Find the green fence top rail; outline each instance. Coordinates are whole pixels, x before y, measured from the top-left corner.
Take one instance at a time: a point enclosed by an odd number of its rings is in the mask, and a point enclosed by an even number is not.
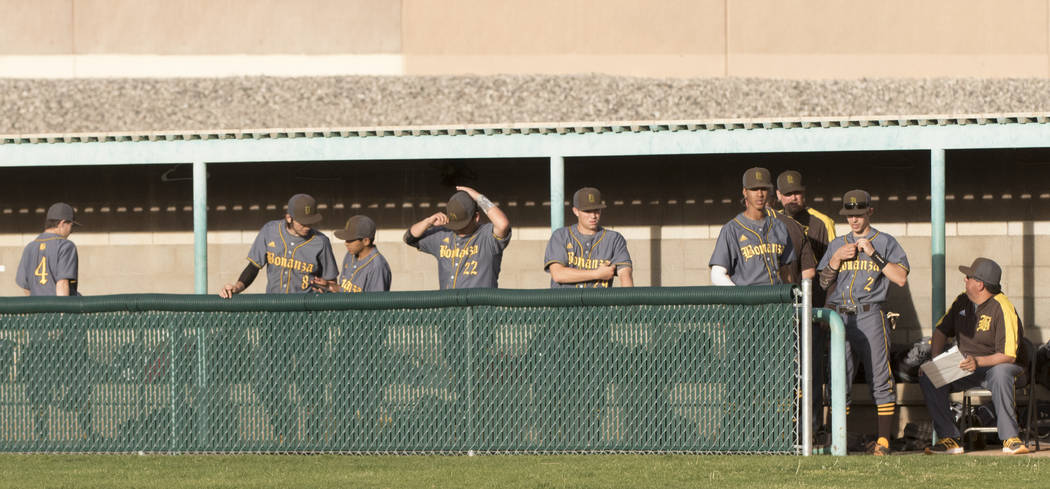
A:
[[[695,287],[644,287],[601,289],[473,289],[438,291],[417,291],[353,294],[317,294],[283,295],[248,294],[222,299],[215,295],[151,294],[129,294],[81,297],[24,297],[0,298],[0,314],[57,312],[74,313],[162,311],[243,312],[260,311],[271,312],[294,311],[402,309],[476,306],[537,307],[565,307],[582,306],[712,304],[747,305],[793,302],[795,285],[724,287],[709,286]]]

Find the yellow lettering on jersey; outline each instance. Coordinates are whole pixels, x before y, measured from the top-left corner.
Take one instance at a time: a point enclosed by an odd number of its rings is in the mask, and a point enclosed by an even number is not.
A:
[[[458,259],[475,255],[479,253],[480,249],[479,245],[466,246],[462,248],[453,248],[445,245],[441,245],[439,251],[440,258],[454,259]]]
[[[784,250],[784,245],[777,243],[761,243],[763,244],[741,246],[740,251],[746,262],[747,261],[754,257],[764,254],[778,256],[782,254]]]
[[[979,319],[976,331],[990,331],[991,322],[992,318],[989,316],[982,314]]]
[[[748,240],[747,236],[745,235],[741,235],[739,239],[740,242],[744,242]]]
[[[854,271],[864,271],[876,273],[880,272],[882,270],[873,261],[867,260],[849,260],[847,261],[843,261],[839,269],[839,273]]]
[[[46,248],[46,243],[41,242],[39,246],[39,250],[42,251],[44,251]]]
[[[362,288],[352,283],[349,279],[344,279],[340,285],[343,291],[353,293],[359,293],[363,291]]]
[[[568,266],[579,269],[589,270],[593,270],[603,266],[611,265],[611,260],[595,259],[581,257],[572,252],[567,253],[568,261]]]
[[[271,241],[267,243],[267,245],[268,247],[275,248],[276,246],[274,241]]]
[[[284,257],[268,251],[266,254],[267,264],[305,273],[313,273],[315,265],[292,258]]]

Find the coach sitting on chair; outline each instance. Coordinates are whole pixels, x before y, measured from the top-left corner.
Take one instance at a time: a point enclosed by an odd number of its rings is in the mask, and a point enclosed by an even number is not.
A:
[[[959,270],[965,275],[965,293],[959,295],[951,307],[939,321],[933,332],[931,353],[934,357],[942,352],[948,337],[955,336],[964,359],[959,366],[972,374],[938,388],[925,376],[921,376],[919,382],[924,394],[926,405],[940,439],[936,444],[925,450],[927,454],[963,454],[960,431],[954,422],[949,406],[949,393],[979,387],[986,388],[991,392],[997,418],[998,435],[1003,442],[1003,452],[1009,454],[1028,454],[1027,446],[1018,438],[1019,429],[1014,408],[1014,387],[1016,377],[1023,372],[1022,364],[1026,359],[1018,358],[1023,330],[1020,318],[1000,287],[1001,270],[998,264],[988,258],[977,258],[970,267],[960,266]]]

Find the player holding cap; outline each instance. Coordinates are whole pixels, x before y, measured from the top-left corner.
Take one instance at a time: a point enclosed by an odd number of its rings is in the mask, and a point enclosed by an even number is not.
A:
[[[547,245],[544,268],[551,276],[551,288],[575,287],[584,288],[612,287],[614,275],[619,277],[622,286],[633,287],[632,262],[625,240],[620,233],[600,227],[600,221],[605,205],[597,188],[586,187],[578,190],[573,197],[573,212],[579,221],[576,225],[563,227],[553,233]]]
[[[25,247],[16,274],[16,283],[23,289],[25,296],[74,296],[79,295],[77,291],[78,271],[78,252],[75,244],[68,239],[74,227],[81,225],[75,221],[73,208],[68,204],[60,202],[51,205],[46,214],[44,231]]]
[[[335,280],[338,271],[329,239],[322,233],[316,232],[311,226],[321,221],[322,217],[317,211],[315,198],[306,194],[296,194],[289,200],[287,213],[284,218],[268,222],[260,230],[249,252],[248,259],[249,263],[235,283],[224,285],[219,292],[220,297],[228,298],[245,290],[255,279],[260,269],[266,266],[268,279],[266,293],[271,294],[305,293],[326,290],[330,282]]]
[[[787,226],[766,211],[766,204],[773,187],[769,170],[755,166],[744,173],[742,192],[746,209],[722,227],[709,263],[712,283],[716,285],[772,285],[796,282],[792,265],[797,259],[796,252],[792,246]]]
[[[341,271],[336,283],[329,286],[332,292],[348,292],[353,293],[379,291],[389,291],[391,282],[391,273],[389,265],[374,244],[376,228],[374,221],[365,215],[357,215],[349,218],[344,228],[334,231],[336,238],[344,240],[347,252],[343,260]]]
[[[511,225],[505,214],[486,197],[470,187],[456,186],[458,192],[451,197],[447,204],[445,212],[438,212],[412,225],[404,236],[405,243],[435,257],[438,261],[439,285],[441,290],[471,288],[497,288],[502,258],[502,253],[509,244],[511,236]],[[480,224],[480,209],[489,219],[490,223]]]
[[[890,452],[889,445],[896,402],[894,383],[890,368],[888,337],[882,305],[886,298],[890,282],[902,287],[906,285],[909,266],[905,251],[892,236],[872,228],[870,222],[873,211],[868,192],[861,190],[851,190],[844,195],[840,214],[846,216],[851,232],[833,239],[818,267],[821,287],[827,290],[827,306],[837,311],[845,322],[847,383],[852,383],[856,370],[856,360],[863,362],[866,381],[872,389],[872,397],[877,406],[878,438],[868,449],[873,455],[885,455]]]

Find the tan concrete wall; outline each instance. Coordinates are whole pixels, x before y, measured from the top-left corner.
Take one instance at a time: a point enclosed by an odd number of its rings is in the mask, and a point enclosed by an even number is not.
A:
[[[72,236],[80,252],[81,291],[87,295],[122,293],[192,293],[194,283],[192,233],[80,233]],[[1019,223],[950,223],[947,241],[947,304],[963,290],[957,266],[970,263],[975,256],[991,257],[1003,265],[1003,288],[1014,303],[1027,327],[1026,336],[1040,342],[1050,339],[1050,257],[1031,252],[1026,265],[1025,246],[1040,250],[1050,248],[1050,233],[1040,227],[1038,236],[1024,236]],[[633,259],[636,285],[690,286],[710,284],[707,262],[712,253],[719,226],[622,227]],[[890,308],[904,316],[892,339],[896,343],[911,343],[930,333],[932,323],[930,243],[927,224],[875,223],[880,230],[895,235],[908,254],[911,264],[908,288],[891,290]],[[548,288],[550,278],[542,269],[542,259],[549,231],[543,228],[517,228],[512,244],[505,253],[499,285],[505,288]],[[434,290],[438,287],[435,259],[401,243],[402,229],[380,230],[376,244],[392,266],[394,290]],[[223,231],[209,233],[209,289],[213,291],[236,278],[246,264],[245,257],[257,230]],[[34,238],[30,235],[4,235],[0,242],[0,296],[19,296],[14,278],[23,243]],[[264,293],[265,277],[261,276],[248,292]],[[659,250],[660,271],[653,273],[654,249]],[[336,259],[341,262],[345,250],[330,236],[336,245]],[[965,228],[967,235],[959,236],[959,227]]]
[[[131,55],[153,56],[286,55],[396,55],[401,74],[586,73],[593,72],[657,77],[736,76],[815,78],[968,76],[983,77],[1050,77],[1050,0],[953,0],[857,2],[834,0],[777,1],[773,0],[666,0],[656,3],[640,0],[505,0],[382,0],[43,0],[35,2],[0,0],[0,54],[48,58],[43,60],[0,60],[30,70],[77,71],[54,68],[56,54],[71,58],[68,63],[96,66],[121,77],[120,62],[133,67],[136,59],[96,59],[92,56]],[[391,74],[389,59],[368,68]],[[195,58],[182,62],[207,63]]]

